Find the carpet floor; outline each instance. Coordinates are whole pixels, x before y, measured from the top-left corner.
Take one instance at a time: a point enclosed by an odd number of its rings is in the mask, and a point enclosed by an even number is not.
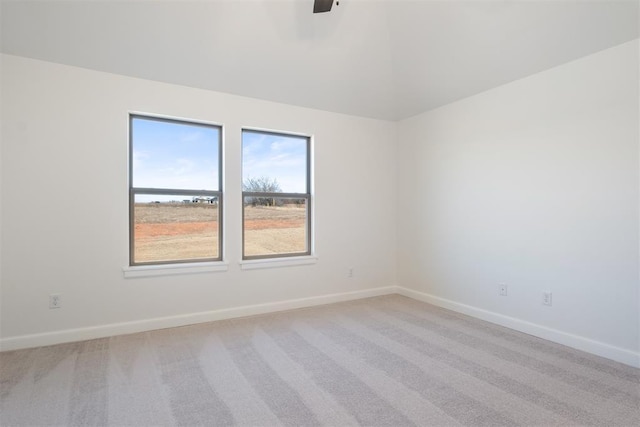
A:
[[[561,425],[640,426],[640,370],[398,295],[393,295],[292,311],[39,348],[0,353],[0,425],[65,425],[162,426],[166,425],[311,426],[413,426],[504,426]]]

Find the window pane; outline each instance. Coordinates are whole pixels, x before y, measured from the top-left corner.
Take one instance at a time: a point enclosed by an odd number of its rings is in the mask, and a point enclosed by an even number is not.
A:
[[[243,157],[243,177],[244,191],[259,192],[308,193],[307,175],[307,163],[308,137],[302,137],[243,130],[242,135]]]
[[[139,188],[163,188],[219,191],[219,152],[220,130],[217,126],[202,125],[139,117],[132,117],[131,125],[132,145],[132,186]]]
[[[307,207],[305,198],[288,199],[282,198],[260,198],[244,197],[244,257],[286,254],[307,253]],[[269,203],[261,203],[262,200]]]
[[[219,218],[217,198],[209,196],[196,197],[180,195],[160,195],[139,194],[135,196],[134,213],[134,263],[212,259],[218,258],[218,222]]]

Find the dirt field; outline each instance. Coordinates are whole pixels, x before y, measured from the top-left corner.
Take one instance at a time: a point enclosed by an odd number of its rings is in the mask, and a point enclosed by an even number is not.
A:
[[[135,205],[135,261],[141,262],[209,258],[216,258],[218,254],[218,206],[207,204],[197,204],[143,203]],[[262,206],[254,207],[247,206],[245,210],[245,251],[247,256],[280,253],[304,252],[306,241],[306,214],[304,206],[266,207]]]

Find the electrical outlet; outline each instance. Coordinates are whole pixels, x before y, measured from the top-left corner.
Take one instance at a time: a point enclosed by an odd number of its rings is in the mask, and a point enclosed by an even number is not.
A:
[[[351,266],[348,270],[348,277],[351,278],[354,276],[354,268],[352,267]]]
[[[61,306],[61,295],[57,294],[53,294],[49,295],[49,308],[51,309],[60,308]]]
[[[543,294],[543,304],[546,305],[551,306],[552,304],[552,292],[548,291],[544,291]]]
[[[507,296],[508,294],[508,289],[507,285],[503,283],[504,284],[499,284],[499,295],[503,296]]]

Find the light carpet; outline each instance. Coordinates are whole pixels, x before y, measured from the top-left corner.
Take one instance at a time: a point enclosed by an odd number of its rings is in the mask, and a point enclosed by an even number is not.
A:
[[[360,425],[383,426],[500,426],[565,425],[640,426],[640,370],[398,295],[392,295],[306,309],[67,344],[0,353],[0,425],[133,425],[344,426]]]

